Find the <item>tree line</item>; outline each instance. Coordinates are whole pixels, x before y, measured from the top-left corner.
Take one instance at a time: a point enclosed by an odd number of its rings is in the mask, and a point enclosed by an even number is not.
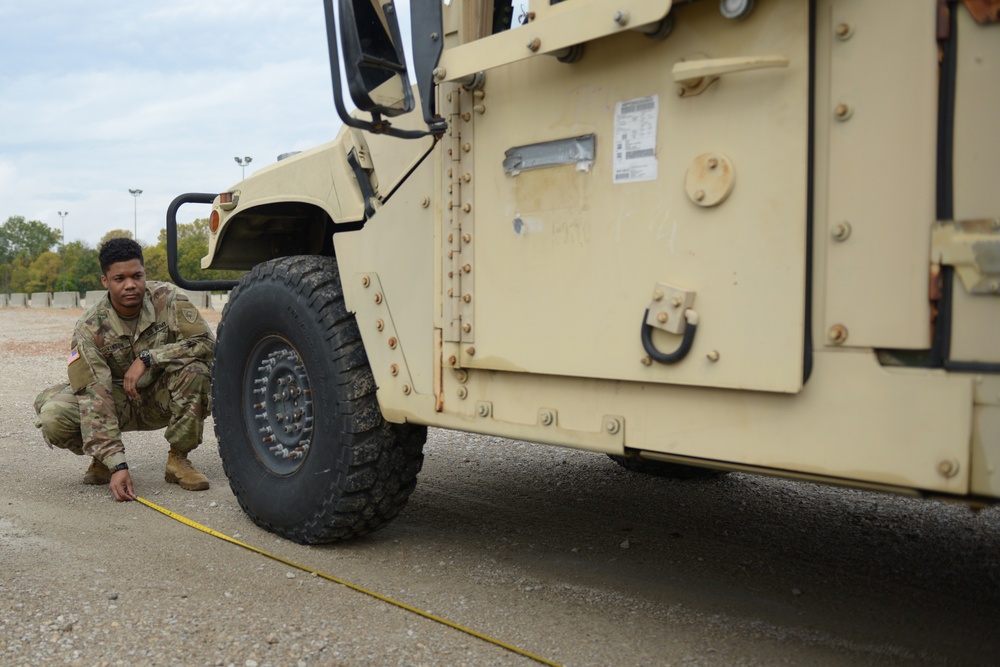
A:
[[[36,220],[27,221],[23,216],[10,216],[0,227],[0,294],[73,291],[83,294],[89,290],[103,290],[100,279],[101,272],[98,259],[99,248],[106,240],[116,237],[133,237],[132,232],[120,229],[112,230],[106,233],[95,248],[80,240],[65,243],[60,231]],[[198,219],[189,224],[179,223],[177,231],[178,269],[184,278],[238,279],[243,272],[230,270],[205,272],[201,270],[200,260],[207,253],[209,232],[207,219]],[[167,267],[166,242],[166,229],[160,231],[157,244],[143,246],[144,262],[148,280],[171,281]]]

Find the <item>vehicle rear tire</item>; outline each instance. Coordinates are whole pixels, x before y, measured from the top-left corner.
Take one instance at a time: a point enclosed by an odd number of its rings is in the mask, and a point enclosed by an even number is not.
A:
[[[423,458],[426,427],[389,423],[383,418],[375,394],[377,389],[355,319],[346,309],[336,259],[326,257],[304,256],[280,258],[257,266],[232,291],[218,327],[213,372],[213,415],[223,468],[239,504],[258,526],[296,542],[306,544],[328,543],[357,537],[382,527],[400,512],[414,489]]]
[[[610,458],[624,468],[631,471],[670,479],[687,480],[712,478],[724,475],[726,471],[694,466],[627,456],[614,455],[608,454]]]

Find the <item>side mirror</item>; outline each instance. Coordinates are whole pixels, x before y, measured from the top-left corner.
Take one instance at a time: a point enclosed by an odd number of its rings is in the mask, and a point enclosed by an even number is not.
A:
[[[410,112],[414,107],[414,99],[406,68],[397,16],[392,0],[339,0],[340,35],[349,92],[354,103],[360,110],[387,117],[391,117]]]

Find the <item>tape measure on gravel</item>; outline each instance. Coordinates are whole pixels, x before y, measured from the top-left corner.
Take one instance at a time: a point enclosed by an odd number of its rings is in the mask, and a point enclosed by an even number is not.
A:
[[[149,501],[141,497],[137,497],[137,501],[150,508],[186,525],[225,541],[284,564],[344,586],[415,614],[424,618],[444,625],[507,650],[545,665],[561,667],[559,664],[528,652],[481,633],[448,620],[418,609],[412,606],[351,583],[269,553],[223,534]]]

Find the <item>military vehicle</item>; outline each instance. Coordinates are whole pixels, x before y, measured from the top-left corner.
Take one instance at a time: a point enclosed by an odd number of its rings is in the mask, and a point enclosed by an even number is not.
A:
[[[1000,142],[991,128],[1000,116],[1000,5],[996,1],[832,0],[531,0],[527,6],[499,0],[409,0],[412,64],[407,68],[399,10],[382,0],[325,0],[335,106],[344,125],[332,142],[282,158],[221,193],[180,195],[167,212],[172,277],[185,288],[232,289],[218,329],[213,391],[216,432],[226,473],[242,507],[259,526],[301,543],[332,542],[374,531],[398,514],[415,486],[428,425],[604,453],[628,469],[670,477],[695,477],[737,470],[982,504],[1000,499]],[[211,204],[209,249],[202,268],[248,270],[238,284],[197,281],[176,272],[176,215],[188,203]],[[348,114],[341,77],[356,109]]]

